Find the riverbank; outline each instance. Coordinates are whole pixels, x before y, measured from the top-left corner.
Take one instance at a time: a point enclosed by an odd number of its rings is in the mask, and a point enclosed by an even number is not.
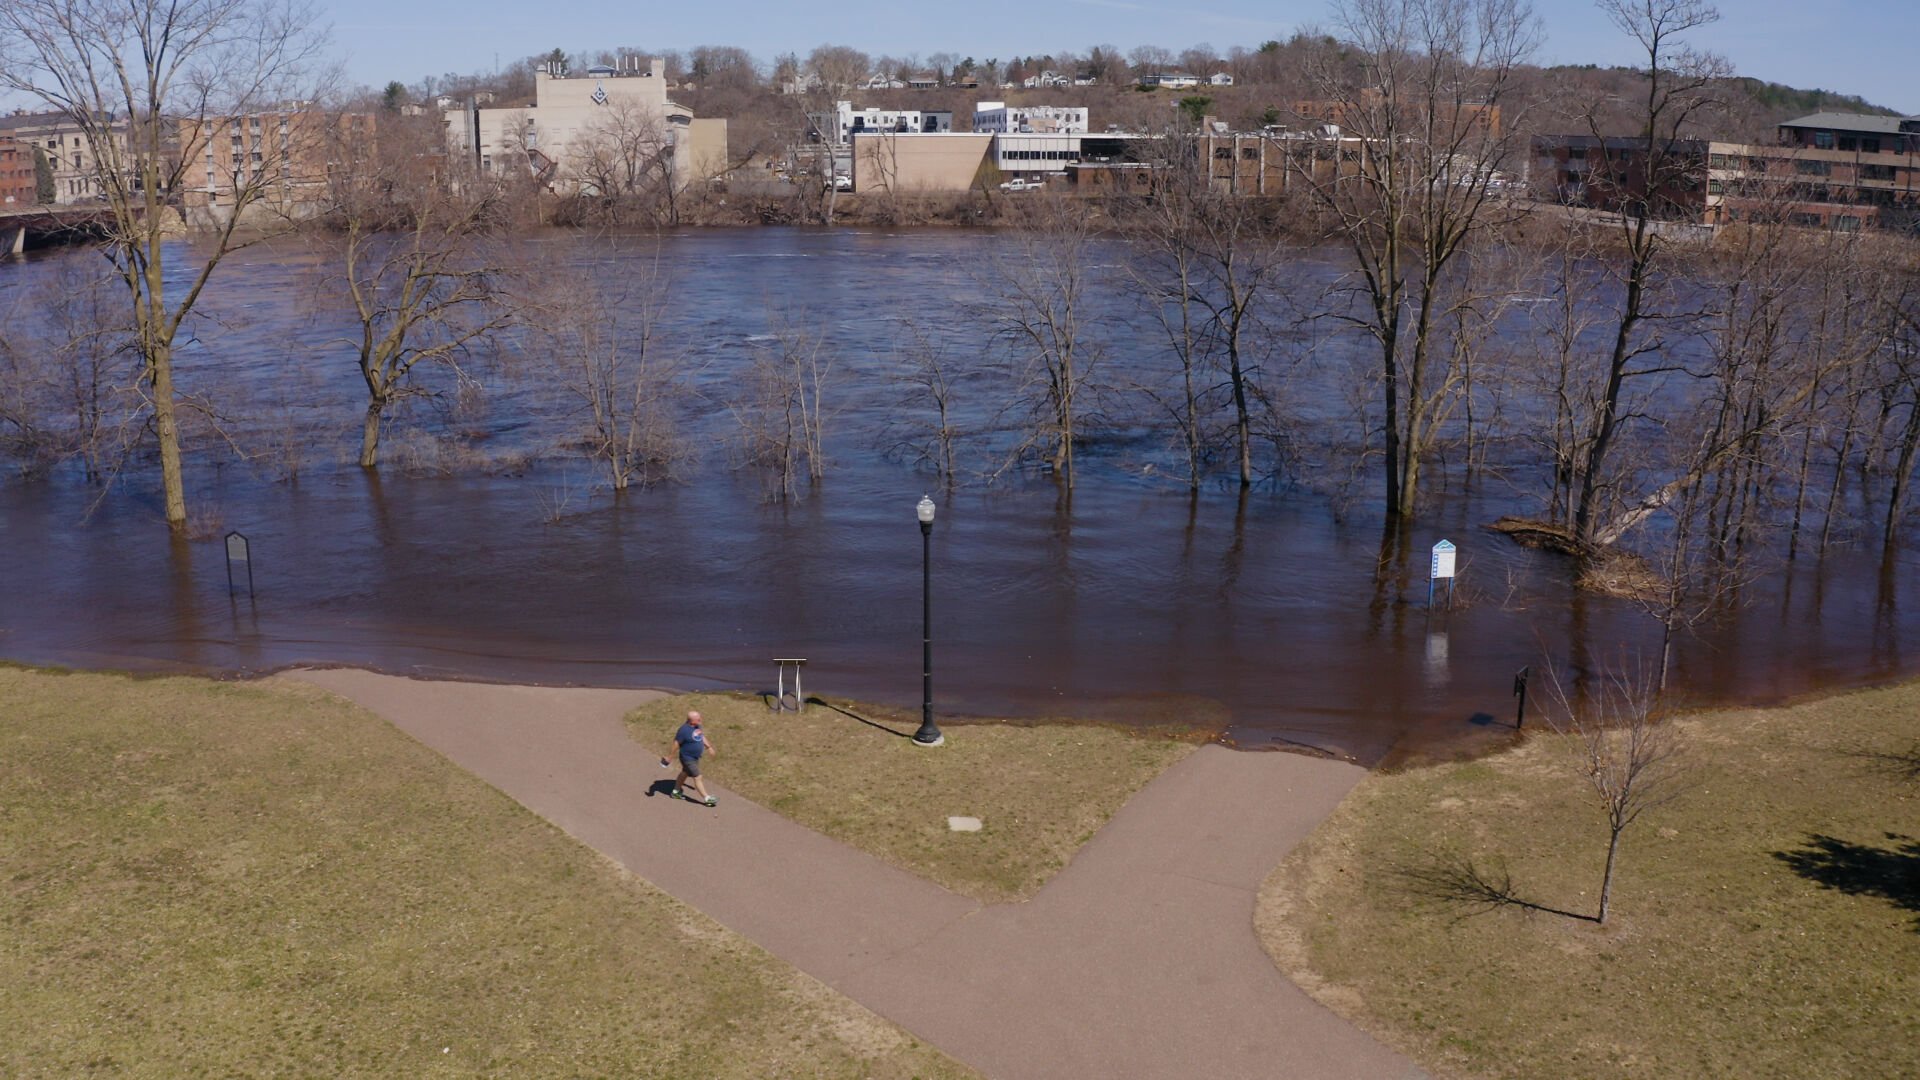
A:
[[[371,714],[319,689],[285,680],[238,684],[0,668],[0,825],[7,837],[8,888],[0,897],[8,944],[0,950],[0,1072],[23,1077],[124,1070],[184,1074],[575,1075],[961,1077],[969,1070],[588,849]]]
[[[1920,799],[1920,683],[1835,695],[1778,708],[1725,710],[1682,717],[1673,722],[1685,745],[1681,794],[1628,828],[1608,923],[1592,923],[1606,848],[1606,827],[1565,737],[1536,732],[1513,750],[1472,762],[1372,775],[1266,880],[1259,911],[1260,936],[1283,970],[1322,1002],[1434,1069],[1458,1076],[1911,1076],[1920,1069]]]

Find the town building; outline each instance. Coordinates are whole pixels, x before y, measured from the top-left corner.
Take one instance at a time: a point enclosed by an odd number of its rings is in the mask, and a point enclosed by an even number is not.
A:
[[[175,189],[184,212],[204,224],[225,223],[242,200],[249,204],[246,214],[303,217],[321,212],[332,202],[332,180],[372,157],[377,118],[371,113],[336,114],[307,105],[291,105],[283,111],[255,113],[242,116],[182,119],[176,128],[181,170]]]
[[[1031,133],[1004,132],[992,135],[991,158],[994,167],[1004,174],[1014,177],[1064,173],[1068,165],[1079,160],[1082,153],[1083,134]]]
[[[1052,70],[1044,70],[1036,74],[1026,77],[1021,84],[1025,89],[1040,89],[1061,88],[1070,86],[1074,82],[1071,78]]]
[[[1140,86],[1147,88],[1172,89],[1196,88],[1200,83],[1200,79],[1194,75],[1183,73],[1149,73],[1139,76],[1138,81]]]
[[[851,174],[853,189],[863,195],[961,193],[976,188],[983,180],[983,169],[990,145],[996,137],[990,134],[944,132],[932,133],[905,133],[861,130],[852,134]]]
[[[37,200],[37,184],[34,148],[9,135],[0,135],[0,208],[15,209],[33,205]]]
[[[849,101],[838,101],[832,113],[818,113],[808,115],[815,139],[837,146],[846,146],[854,135],[862,133],[928,134],[953,132],[953,112],[946,110],[922,110],[890,109],[875,107],[857,108]]]
[[[1254,133],[1223,130],[1224,125],[1208,123],[1196,141],[1194,157],[1211,190],[1230,195],[1275,197],[1333,182],[1337,178],[1356,175],[1367,165],[1369,141],[1342,132],[1336,125],[1322,124],[1296,129],[1275,125]]]
[[[1011,133],[1085,134],[1088,130],[1088,111],[1085,107],[1035,106],[1010,106],[1000,101],[984,101],[977,104],[973,113],[972,130],[976,132]]]
[[[1207,80],[1210,85],[1218,87],[1229,87],[1234,85],[1234,78],[1230,73],[1224,72],[1220,72],[1213,75]]]
[[[58,112],[38,113],[17,112],[9,115],[0,115],[0,136],[10,137],[45,158],[53,176],[53,203],[63,205],[92,201],[103,195],[100,178],[103,151],[108,160],[125,160],[128,128],[124,120],[104,121],[99,125],[113,141],[113,145],[96,148],[90,135],[67,114]]]
[[[450,151],[465,157],[481,173],[493,175],[528,174],[553,191],[580,192],[595,186],[596,162],[610,154],[664,163],[675,187],[723,173],[727,166],[726,120],[694,118],[690,110],[669,100],[663,59],[626,56],[619,66],[596,66],[576,75],[557,65],[535,73],[535,101],[521,106],[482,107],[477,100],[445,114]]]
[[[1622,136],[1550,135],[1531,138],[1529,179],[1534,197],[1567,205],[1614,212],[1642,212],[1659,219],[1699,221],[1706,207],[1708,143],[1696,139],[1654,143],[1651,163],[1647,139]]]
[[[1872,227],[1912,230],[1920,227],[1920,119],[1854,114],[1819,113],[1780,124],[1775,146],[1714,142],[1707,147],[1704,220],[1716,226],[1740,221],[1770,220],[1805,226],[1851,230]]]

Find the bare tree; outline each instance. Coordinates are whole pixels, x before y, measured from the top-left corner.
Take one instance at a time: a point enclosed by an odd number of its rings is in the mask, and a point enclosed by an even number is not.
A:
[[[902,438],[895,449],[910,453],[916,465],[931,466],[944,486],[953,486],[957,476],[956,445],[963,433],[956,417],[955,366],[941,345],[918,323],[903,321],[907,341],[891,377],[902,389],[903,404],[921,416],[913,422],[911,432]]]
[[[660,117],[631,100],[616,100],[597,110],[571,149],[573,175],[580,178],[583,196],[591,198],[600,209],[599,217],[608,224],[619,225],[626,210],[658,225],[678,224],[678,200],[674,136]]]
[[[581,401],[586,418],[585,443],[616,492],[672,479],[675,467],[687,457],[687,446],[675,426],[674,407],[683,392],[681,356],[662,339],[661,322],[671,300],[672,282],[656,241],[641,252],[621,260],[621,272],[607,281],[558,267],[542,267],[540,294],[532,305],[532,317],[538,324],[533,346],[557,368],[555,375]]]
[[[375,468],[383,419],[396,402],[425,392],[413,378],[421,363],[459,371],[460,362],[513,320],[503,289],[505,270],[488,238],[497,224],[498,189],[480,176],[453,184],[428,147],[439,134],[426,124],[409,141],[404,131],[390,131],[377,156],[362,161],[362,167],[335,174],[331,222],[340,231],[335,265],[341,287],[351,302],[356,331],[350,343],[368,395],[358,464]]]
[[[832,94],[841,94],[862,82],[872,73],[872,61],[867,54],[847,46],[821,45],[812,50],[806,61],[807,70],[821,81],[825,90]]]
[[[1020,229],[993,259],[986,288],[994,295],[985,312],[1012,358],[1014,372],[1020,384],[1016,405],[1028,414],[1023,433],[1006,462],[1010,466],[1038,448],[1054,477],[1070,491],[1075,483],[1075,447],[1086,418],[1086,389],[1104,350],[1089,311],[1094,227],[1081,207],[1063,202],[1062,197],[1047,195],[1024,201]]]
[[[242,159],[227,175],[228,214],[199,244],[183,249],[164,243],[172,231],[170,198],[228,118],[250,115],[292,99],[313,100],[319,85],[311,70],[323,41],[301,0],[11,0],[0,9],[0,86],[42,101],[77,125],[92,150],[88,166],[111,223],[104,247],[130,302],[134,346],[150,401],[160,460],[166,519],[176,530],[187,523],[174,366],[175,342],[224,256],[247,242],[237,230],[248,207],[280,186],[300,157],[289,141],[268,142],[261,160]],[[185,275],[166,273],[170,259],[190,259]]]
[[[1385,508],[1389,517],[1408,520],[1416,511],[1420,472],[1462,385],[1458,357],[1446,328],[1460,325],[1461,310],[1483,302],[1458,270],[1473,243],[1504,211],[1492,196],[1495,174],[1511,155],[1515,118],[1500,113],[1513,103],[1517,70],[1536,44],[1537,23],[1524,0],[1356,0],[1342,14],[1347,46],[1318,58],[1318,88],[1342,135],[1296,160],[1300,181],[1351,251],[1355,265],[1355,301],[1337,312],[1375,341],[1386,461]]]
[[[1680,216],[1678,192],[1684,185],[1692,151],[1686,144],[1687,129],[1702,112],[1718,106],[1713,87],[1731,72],[1720,58],[1693,50],[1682,41],[1686,33],[1719,20],[1719,12],[1706,0],[1598,0],[1599,8],[1620,31],[1633,39],[1646,62],[1645,96],[1638,133],[1628,149],[1609,149],[1616,143],[1600,138],[1600,183],[1617,183],[1616,200],[1621,206],[1619,239],[1625,253],[1619,265],[1620,297],[1600,398],[1574,469],[1577,483],[1571,528],[1582,542],[1600,542],[1601,506],[1610,495],[1606,471],[1622,424],[1630,417],[1622,402],[1629,382],[1670,370],[1660,363],[1641,363],[1641,357],[1659,354],[1665,343],[1658,330],[1663,314],[1659,268],[1670,247],[1661,224]]]
[[[1546,715],[1556,730],[1573,737],[1578,767],[1599,803],[1608,827],[1608,843],[1595,922],[1604,924],[1608,916],[1623,834],[1647,811],[1666,804],[1683,792],[1679,733],[1669,724],[1660,722],[1654,712],[1658,694],[1649,674],[1624,663],[1602,672],[1585,699],[1571,701],[1555,675],[1550,685],[1553,704]]]
[[[770,345],[757,349],[744,388],[745,394],[730,406],[744,433],[746,462],[768,469],[777,500],[795,499],[802,470],[814,485],[824,478],[827,465],[823,444],[827,418],[825,393],[836,359],[825,335],[777,312]]]

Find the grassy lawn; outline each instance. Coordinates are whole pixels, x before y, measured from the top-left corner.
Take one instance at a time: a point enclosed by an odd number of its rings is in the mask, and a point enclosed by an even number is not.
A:
[[[701,712],[716,751],[708,772],[716,782],[792,819],[968,896],[991,902],[1027,898],[1058,871],[1135,791],[1195,748],[1190,742],[1084,725],[1019,726],[1000,723],[970,723],[946,728],[946,746],[919,748],[909,738],[919,718],[865,706],[809,704],[803,713],[772,713],[758,696],[696,694],[669,698],[641,708],[629,717],[629,730],[656,753],[669,753],[674,731],[690,708]],[[964,834],[948,829],[949,815],[981,818],[982,831]]]
[[[1321,1000],[1444,1074],[1513,1077],[1914,1077],[1920,1068],[1920,684],[1840,696],[1781,709],[1718,712],[1677,720],[1686,745],[1686,792],[1627,831],[1607,925],[1510,905],[1479,907],[1439,898],[1429,871],[1466,864],[1510,877],[1516,894],[1537,905],[1592,915],[1605,854],[1606,828],[1564,739],[1542,734],[1493,759],[1370,777],[1265,883],[1258,930],[1279,964]]]
[[[810,1077],[945,1077],[971,1074],[910,1036],[609,863],[373,716],[313,688],[290,683],[237,684],[0,669],[0,1075],[222,1075]]]

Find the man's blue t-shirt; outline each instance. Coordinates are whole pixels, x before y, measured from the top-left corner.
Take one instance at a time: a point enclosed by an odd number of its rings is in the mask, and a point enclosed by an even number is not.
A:
[[[704,736],[701,728],[688,723],[681,726],[676,733],[675,738],[681,757],[696,760],[702,757],[705,749]]]

